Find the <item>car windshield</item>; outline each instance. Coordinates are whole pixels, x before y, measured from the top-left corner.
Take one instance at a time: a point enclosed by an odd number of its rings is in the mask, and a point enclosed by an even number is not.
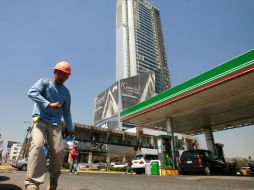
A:
[[[204,152],[204,156],[206,157],[210,157],[209,156],[208,152]]]
[[[195,159],[200,157],[198,152],[196,151],[186,151],[185,153],[184,151],[181,157],[182,160],[190,160]]]
[[[204,157],[209,158],[214,158],[215,156],[212,152],[206,151],[203,152]]]
[[[158,158],[158,156],[156,155],[146,155],[145,158],[147,160],[157,160]]]
[[[139,160],[144,156],[142,155],[137,155],[137,156],[132,159],[134,160]]]

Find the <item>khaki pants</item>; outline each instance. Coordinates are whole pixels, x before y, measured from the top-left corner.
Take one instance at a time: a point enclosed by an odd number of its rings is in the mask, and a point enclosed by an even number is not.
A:
[[[62,135],[62,129],[61,125],[56,126],[46,123],[42,121],[38,121],[40,122],[34,124],[32,131],[32,139],[31,146],[29,152],[27,172],[27,177],[25,181],[25,186],[34,185],[38,186],[44,182],[46,175],[47,170],[46,167],[46,162],[45,155],[43,150],[44,140],[47,133],[47,140],[49,148],[50,157],[49,166],[50,182],[57,184],[58,179],[60,175],[60,172],[65,154]]]

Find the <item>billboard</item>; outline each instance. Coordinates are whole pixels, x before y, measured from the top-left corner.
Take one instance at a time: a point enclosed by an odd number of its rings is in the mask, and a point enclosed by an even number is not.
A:
[[[105,128],[115,128],[122,127],[119,121],[119,113],[123,110],[127,108],[137,104],[145,100],[154,96],[155,94],[155,76],[153,72],[145,72],[135,76],[123,79],[115,83],[95,98],[95,111],[94,120],[95,126]],[[128,128],[127,126],[123,128]]]
[[[145,72],[133,77],[131,77],[124,79],[120,80],[120,90],[122,106],[121,105],[121,110],[123,110],[139,103],[145,100],[154,96],[155,92],[155,77],[153,73],[151,72]]]
[[[119,95],[119,91],[118,82],[117,82],[111,86],[95,98],[95,112],[94,121],[96,124],[99,120],[100,121],[104,120],[113,116],[117,116],[119,111],[118,108],[119,103],[118,99]]]

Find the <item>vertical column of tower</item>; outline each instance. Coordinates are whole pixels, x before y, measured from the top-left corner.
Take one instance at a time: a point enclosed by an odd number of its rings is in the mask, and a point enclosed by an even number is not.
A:
[[[153,8],[153,12],[154,26],[154,30],[156,37],[156,44],[158,55],[157,53],[158,59],[158,64],[161,71],[161,73],[163,80],[163,86],[164,90],[170,88],[170,84],[169,73],[168,69],[167,58],[164,41],[163,36],[161,21],[160,16],[159,10],[154,7]]]
[[[129,47],[128,22],[128,6],[127,1],[129,0],[116,0],[116,79],[117,81],[121,79],[126,78],[130,76],[130,64]]]
[[[130,67],[130,76],[134,76],[137,75],[137,70],[136,53],[136,47],[135,34],[135,30],[134,13],[134,6],[135,0],[128,0],[128,35],[129,49]]]

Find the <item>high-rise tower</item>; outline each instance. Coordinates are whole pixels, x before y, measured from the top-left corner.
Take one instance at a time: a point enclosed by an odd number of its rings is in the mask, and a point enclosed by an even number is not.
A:
[[[146,0],[116,0],[116,80],[118,80],[136,75],[143,72],[152,71],[155,73],[155,90],[157,94],[171,87],[170,84],[167,60],[163,37],[159,10]]]

